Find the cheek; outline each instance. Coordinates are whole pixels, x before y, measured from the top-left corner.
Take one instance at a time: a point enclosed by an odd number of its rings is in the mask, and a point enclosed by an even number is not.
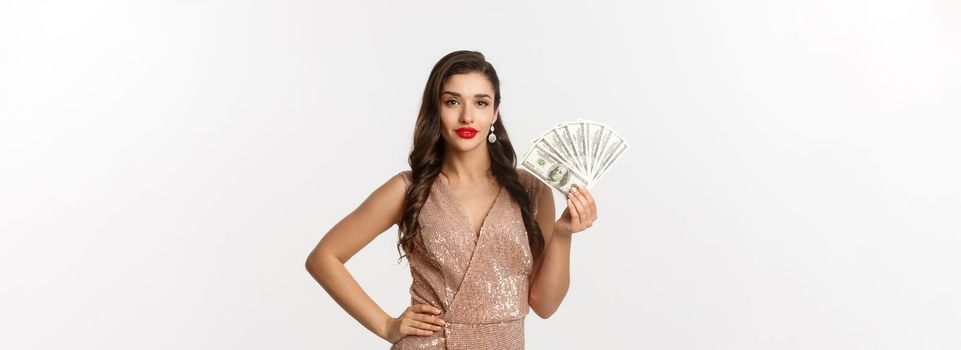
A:
[[[475,111],[476,115],[480,116],[484,116],[487,121],[492,120],[494,115],[494,110],[490,107],[476,107]]]
[[[450,128],[458,124],[458,118],[459,118],[457,113],[447,108],[442,108],[439,113],[442,125],[446,128]]]

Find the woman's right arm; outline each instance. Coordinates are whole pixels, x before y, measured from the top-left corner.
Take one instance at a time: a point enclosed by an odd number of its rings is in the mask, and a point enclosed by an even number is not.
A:
[[[413,305],[400,317],[394,319],[375,303],[350,274],[344,264],[361,249],[379,235],[401,220],[406,194],[406,183],[401,174],[397,174],[377,189],[352,212],[345,217],[327,232],[308,256],[305,265],[309,273],[342,308],[369,330],[380,337],[393,343],[408,334],[427,335],[431,333],[425,329],[439,330],[439,327],[418,322],[427,318],[417,314],[435,311],[421,306]]]

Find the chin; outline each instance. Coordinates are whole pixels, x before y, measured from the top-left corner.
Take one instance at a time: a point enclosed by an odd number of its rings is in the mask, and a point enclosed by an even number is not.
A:
[[[446,140],[450,148],[452,148],[460,152],[467,152],[472,151],[482,146],[483,142],[479,142],[487,140],[479,140],[479,135],[477,135],[471,139],[463,139],[457,136],[455,136],[447,140]]]

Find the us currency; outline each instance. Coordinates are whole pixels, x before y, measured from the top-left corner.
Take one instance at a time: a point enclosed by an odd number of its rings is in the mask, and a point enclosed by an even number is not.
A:
[[[575,165],[581,173],[587,173],[586,169],[582,167],[583,163],[580,162],[581,159],[579,147],[575,141],[575,136],[576,132],[572,132],[573,127],[568,123],[560,123],[555,128],[557,131],[558,135],[561,139],[561,142],[569,147],[572,154],[571,163]]]
[[[629,147],[625,140],[620,137],[615,131],[610,138],[611,141],[604,152],[602,152],[599,162],[599,169],[593,176],[591,180],[594,184],[601,179],[601,178],[607,171],[623,154]]]
[[[565,163],[553,155],[551,151],[545,149],[539,145],[534,145],[524,157],[521,165],[540,180],[566,196],[570,192],[570,188],[574,185],[581,187],[590,188],[590,182]]]
[[[560,128],[562,134],[566,139],[564,141],[573,147],[575,158],[573,161],[580,169],[584,173],[588,172],[586,159],[585,144],[585,136],[581,131],[581,125],[577,122],[570,122],[566,123],[561,123]]]
[[[567,143],[564,138],[559,133],[557,129],[551,129],[541,134],[537,139],[532,141],[532,144],[545,143],[549,150],[554,151],[555,155],[567,161],[571,165],[577,167],[577,165],[571,162],[576,158],[572,145]],[[579,168],[576,170],[584,170]]]
[[[582,122],[577,122],[575,125],[575,130],[578,132],[575,136],[575,140],[580,148],[580,154],[581,158],[580,161],[582,166],[585,170],[585,173],[589,173],[589,166],[588,151],[587,147],[588,143],[587,139],[588,135],[586,124]]]
[[[577,172],[582,178],[589,179],[591,176],[577,168],[576,164],[572,162],[574,159],[570,153],[563,151],[564,147],[563,144],[558,145],[548,139],[542,138],[535,141],[534,145],[541,147],[541,149],[549,152],[556,159],[564,164],[570,169]]]
[[[612,152],[611,148],[619,146],[619,138],[618,134],[604,124],[599,124],[603,127],[597,139],[592,139],[591,141],[595,148],[592,148],[592,154],[591,156],[594,160],[594,167],[591,174],[592,179],[597,178],[604,170],[604,156]]]
[[[599,150],[606,140],[605,137],[612,131],[603,124],[588,120],[587,122],[588,136],[588,158],[590,161],[588,172],[592,176],[599,170],[598,166]]]

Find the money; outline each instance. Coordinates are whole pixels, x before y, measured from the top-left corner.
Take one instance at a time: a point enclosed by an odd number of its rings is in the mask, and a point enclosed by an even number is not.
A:
[[[543,182],[548,185],[564,194],[568,193],[573,185],[582,186],[586,187],[589,181],[582,176],[580,172],[570,167],[563,161],[547,150],[535,144],[524,157],[521,165]]]
[[[554,128],[548,130],[532,141],[531,148],[522,158],[521,166],[546,184],[565,195],[574,185],[591,189],[611,167],[630,147],[622,137],[606,124],[587,119],[579,119],[573,122],[564,122],[556,124]]]

